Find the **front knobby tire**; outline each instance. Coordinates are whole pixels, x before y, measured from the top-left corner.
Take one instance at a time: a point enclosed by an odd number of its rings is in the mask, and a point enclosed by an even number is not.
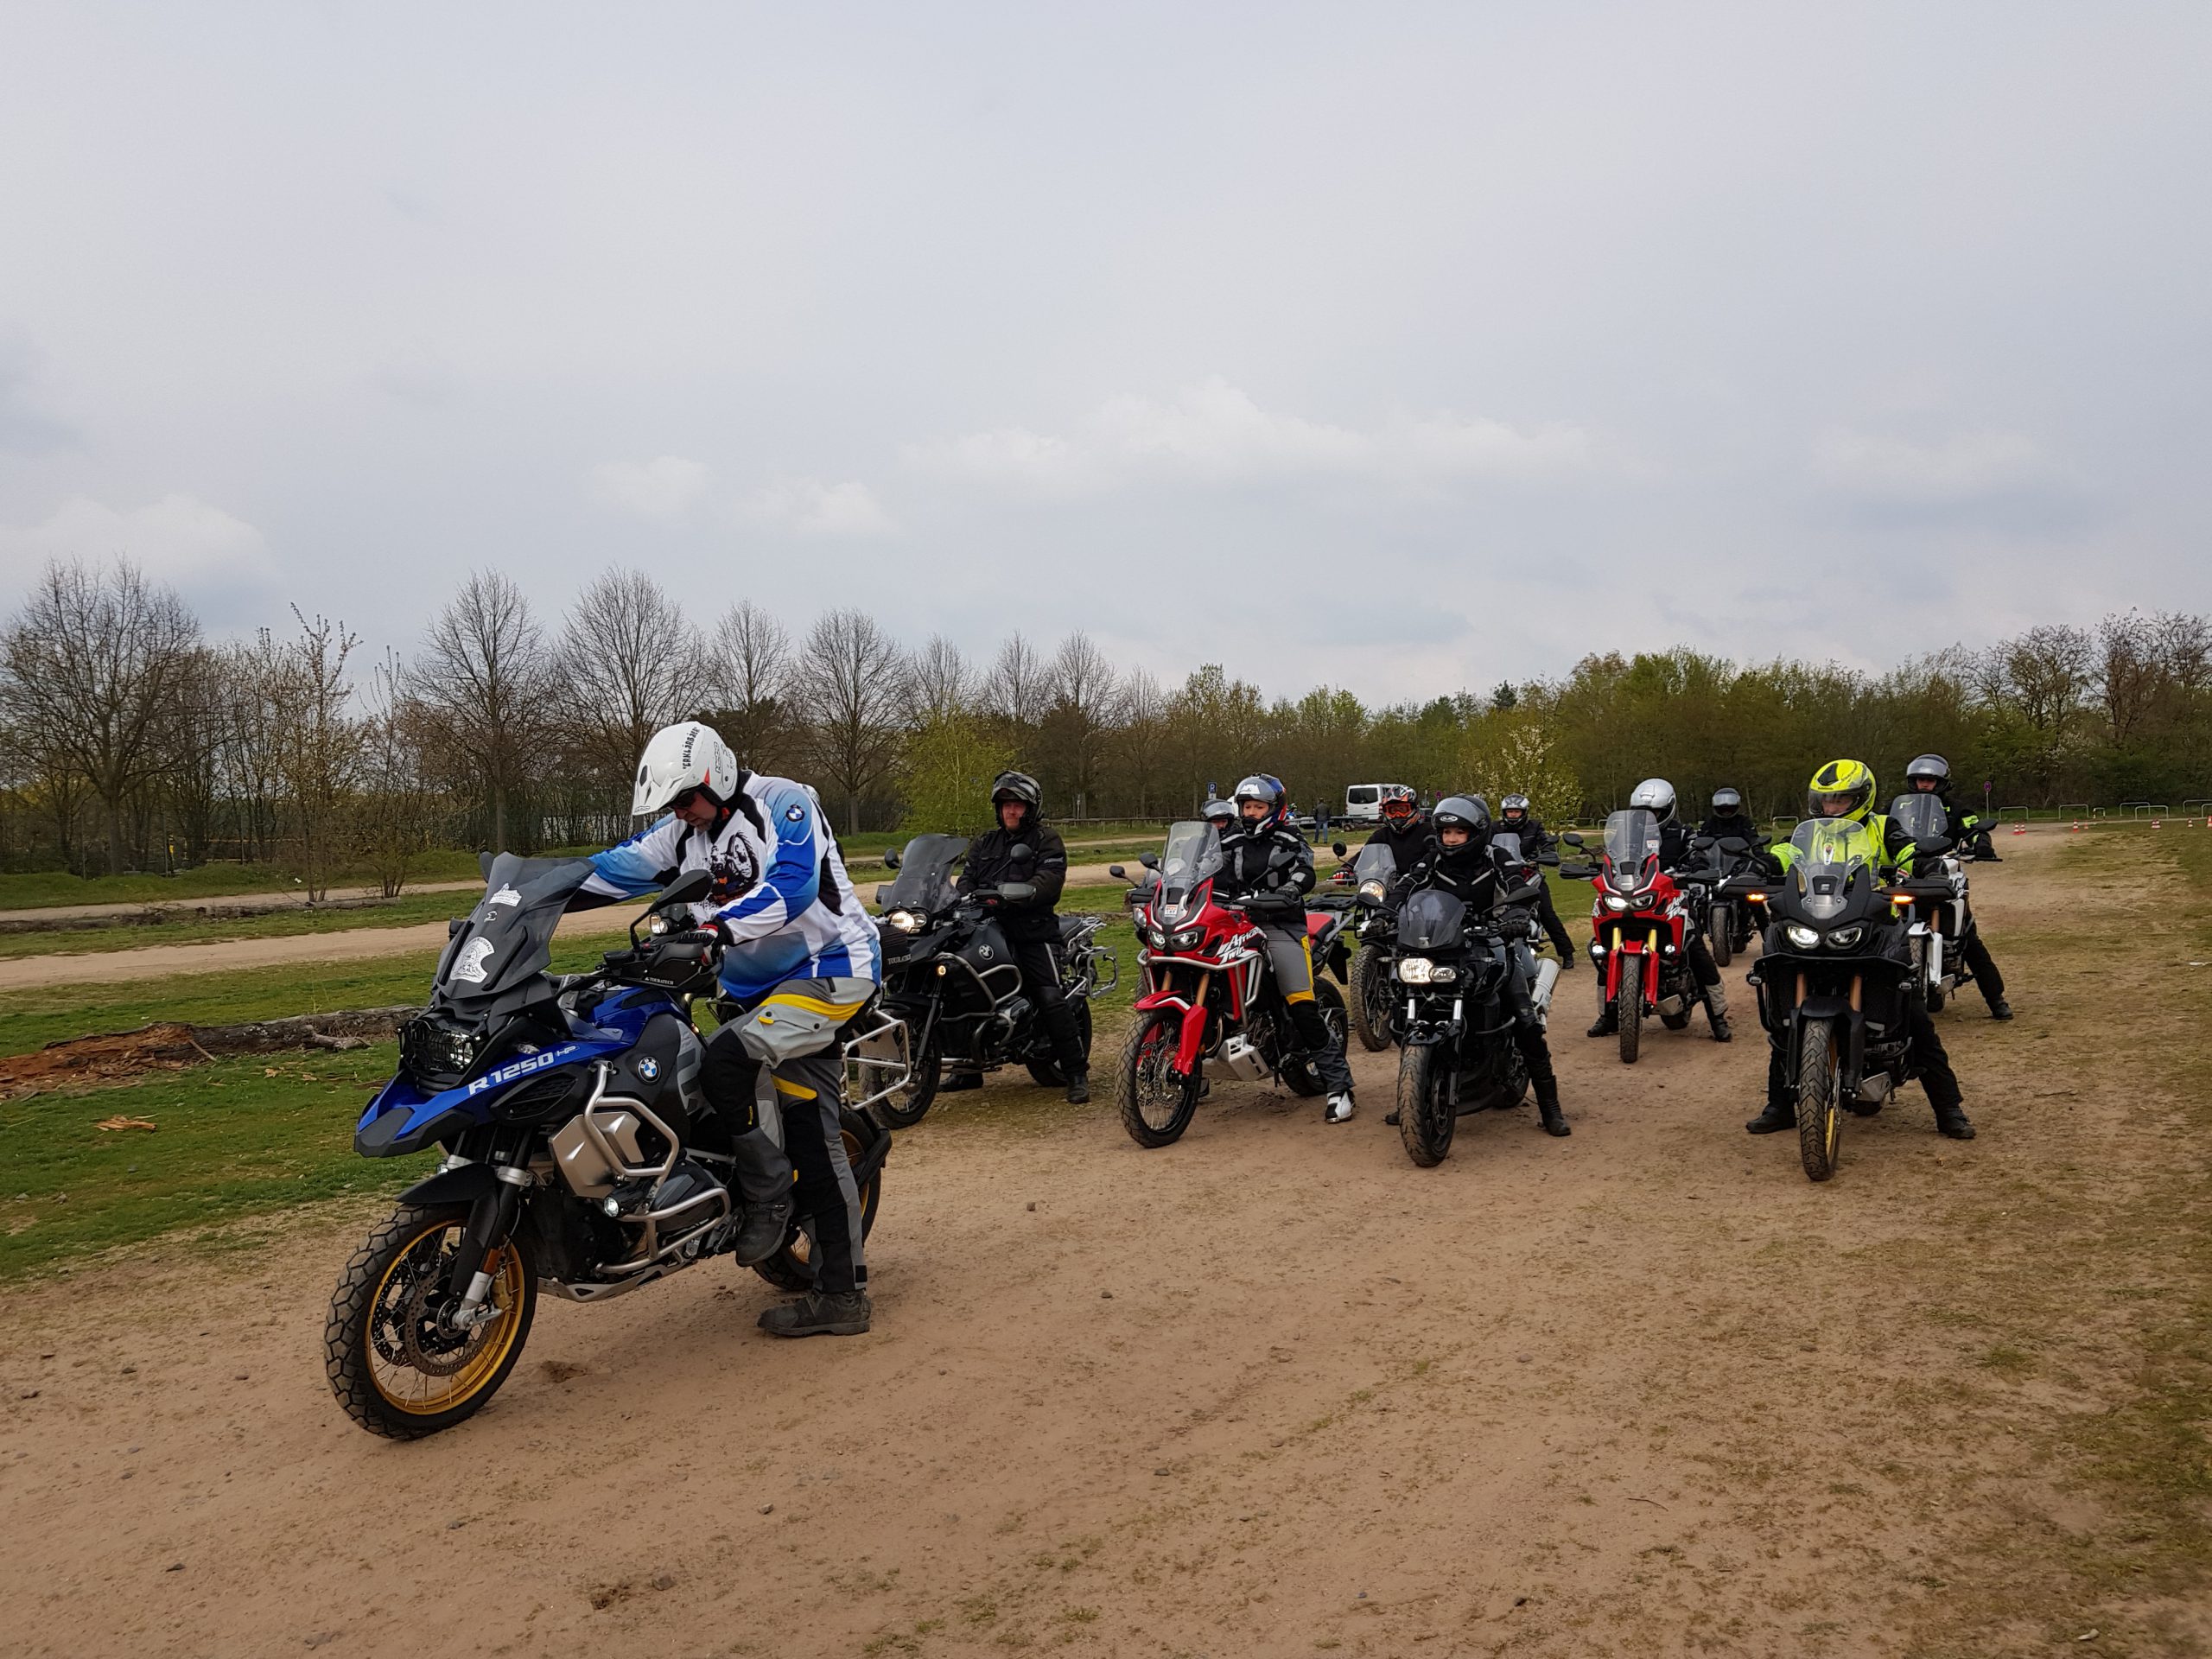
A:
[[[1199,1075],[1177,1079],[1169,1073],[1179,1048],[1184,1014],[1173,1009],[1154,1009],[1139,1015],[1124,1042],[1116,1071],[1116,1104],[1124,1129],[1137,1144],[1150,1150],[1171,1145],[1181,1137],[1194,1116],[1202,1085]],[[1203,1011],[1192,1011],[1187,1018],[1204,1019]]]
[[[451,1261],[473,1205],[458,1204],[401,1207],[377,1228],[346,1264],[332,1301],[324,1337],[327,1375],[334,1394],[348,1416],[367,1432],[409,1440],[452,1427],[482,1408],[506,1380],[522,1353],[533,1319],[537,1292],[537,1268],[528,1252],[510,1239],[496,1243],[482,1265],[493,1277],[489,1300],[497,1313],[464,1338],[442,1330],[436,1314],[467,1288],[450,1285]]]
[[[1733,953],[1733,920],[1728,907],[1724,906],[1718,909],[1710,929],[1709,947],[1716,965],[1724,969],[1730,964]]]
[[[875,1103],[875,1109],[887,1126],[895,1128],[909,1128],[919,1123],[929,1111],[942,1083],[944,1059],[938,1043],[932,1039],[912,1063],[906,1086]]]
[[[1401,1139],[1410,1159],[1419,1167],[1434,1167],[1448,1155],[1456,1124],[1456,1112],[1447,1097],[1446,1084],[1451,1063],[1440,1055],[1440,1044],[1419,1043],[1402,1049],[1395,1102]]]
[[[1835,1173],[1841,1128],[1840,1082],[1834,1027],[1823,1020],[1805,1027],[1800,1051],[1796,1082],[1796,1107],[1801,1158],[1806,1175],[1813,1182],[1825,1182]]]
[[[1313,996],[1333,1047],[1342,1053],[1346,1040],[1347,1014],[1344,998],[1334,984],[1316,977]],[[1281,1067],[1281,1077],[1292,1093],[1301,1097],[1316,1097],[1325,1091],[1320,1072],[1307,1060],[1302,1058],[1286,1061]],[[1286,1046],[1294,1039],[1287,1011],[1280,1024]]]
[[[796,1217],[785,1243],[773,1255],[753,1266],[753,1272],[777,1289],[800,1294],[813,1289],[819,1272],[813,1217]],[[840,1108],[841,1137],[849,1166],[855,1163],[871,1138],[868,1126],[855,1110]],[[882,1168],[880,1164],[859,1190],[863,1240],[871,1234],[881,1197]]]
[[[1349,1016],[1351,1030],[1367,1052],[1379,1052],[1389,1047],[1395,1039],[1394,1025],[1395,988],[1389,976],[1390,965],[1380,950],[1370,945],[1361,950],[1352,963]]]
[[[1623,1064],[1635,1065],[1640,1052],[1641,1029],[1644,1015],[1643,980],[1645,963],[1641,955],[1622,954],[1617,1004],[1617,1024],[1619,1057]]]
[[[1047,1053],[1031,1058],[1027,1063],[1027,1071],[1037,1084],[1048,1088],[1064,1088],[1069,1079],[1054,1057]],[[1087,1068],[1092,1045],[1093,1033],[1092,1018],[1089,998],[1071,995],[1069,1000],[1074,1007],[1079,1046],[1084,1056]]]

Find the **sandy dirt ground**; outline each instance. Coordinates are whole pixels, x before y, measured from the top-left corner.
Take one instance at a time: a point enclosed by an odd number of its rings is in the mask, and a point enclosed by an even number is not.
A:
[[[86,937],[87,950],[0,960],[0,991],[75,983],[113,983],[185,974],[232,971],[282,965],[355,961],[391,955],[442,950],[448,936],[445,922],[394,927],[362,926],[315,933],[189,944],[136,944],[105,934]],[[639,906],[613,906],[564,918],[558,932],[563,938],[624,931],[639,910]],[[1108,864],[1071,868],[1070,885],[1103,884],[1110,880]],[[891,873],[864,868],[854,874],[865,899]],[[445,891],[445,883],[416,890]],[[467,905],[456,902],[456,913],[466,913]],[[480,884],[467,884],[468,890],[480,893]]]
[[[2087,1067],[2110,1033],[2113,969],[2024,958],[2014,946],[2014,1025],[1988,1022],[1975,999],[1942,1020],[1982,1135],[1970,1146],[1938,1139],[1916,1089],[1871,1122],[1851,1122],[1842,1173],[1815,1188],[1798,1171],[1793,1137],[1746,1137],[1764,1058],[1738,966],[1738,1042],[1654,1030],[1635,1069],[1586,1039],[1589,971],[1566,980],[1554,1027],[1574,1135],[1546,1139],[1529,1110],[1466,1119],[1443,1167],[1417,1171],[1384,1124],[1395,1057],[1358,1055],[1362,1115],[1325,1128],[1316,1103],[1224,1084],[1177,1147],[1140,1152],[1112,1117],[1006,1086],[951,1102],[899,1141],[874,1243],[877,1329],[866,1338],[776,1344],[753,1328],[766,1287],[721,1262],[597,1308],[549,1301],[505,1392],[462,1429],[411,1446],[372,1440],[340,1416],[321,1380],[322,1310],[365,1216],[274,1228],[259,1250],[137,1260],[10,1292],[0,1306],[0,1651],[26,1654],[988,1654],[1029,1648],[1111,1655],[1948,1655],[2212,1651],[2212,1618],[2119,1586],[2084,1592],[2069,1551],[2125,1524],[2075,1478],[2056,1424],[2108,1409],[2126,1388],[2125,1307],[2038,1265],[2056,1244],[2088,1252],[2139,1193],[2158,1138],[2107,1139],[2145,1099],[2098,1087]],[[1976,880],[1993,944],[2049,921],[2057,846],[2036,842]],[[2120,887],[2068,900],[2090,935],[2137,914]],[[1993,1341],[2025,1356],[1992,1370]]]

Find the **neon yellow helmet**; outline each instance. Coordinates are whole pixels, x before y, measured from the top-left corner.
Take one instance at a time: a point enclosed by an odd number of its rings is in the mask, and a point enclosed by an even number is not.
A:
[[[1807,797],[1808,817],[1866,823],[1877,789],[1874,773],[1863,763],[1850,760],[1836,760],[1823,766],[1813,775]]]

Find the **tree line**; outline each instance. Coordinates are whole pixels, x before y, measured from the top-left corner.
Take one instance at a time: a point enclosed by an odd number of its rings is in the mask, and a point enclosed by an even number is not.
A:
[[[1731,784],[1759,816],[1796,814],[1812,767],[1838,754],[1866,760],[1889,787],[1923,749],[1947,753],[1965,792],[2001,805],[2185,799],[2212,793],[2212,621],[2189,614],[2122,613],[2090,628],[2047,625],[1981,648],[1954,647],[1878,673],[1788,660],[1748,664],[1688,650],[1587,657],[1560,677],[1376,707],[1339,687],[1282,698],[1208,664],[1174,683],[1117,666],[1081,631],[1047,645],[1017,633],[977,660],[943,636],[902,643],[861,608],[833,608],[800,632],[748,600],[701,629],[648,575],[611,569],[558,617],[542,617],[517,583],[495,569],[469,575],[408,647],[371,657],[346,626],[302,610],[244,640],[213,641],[176,593],[123,562],[51,563],[0,634],[0,868],[162,871],[227,858],[282,866],[318,893],[340,869],[366,870],[391,893],[430,846],[536,848],[608,840],[626,830],[635,760],[654,729],[692,715],[714,722],[747,765],[810,781],[841,828],[973,830],[986,822],[988,780],[1010,766],[1038,775],[1054,817],[1159,820],[1194,811],[1208,788],[1261,769],[1283,777],[1300,804],[1340,809],[1348,784],[1386,780],[1435,793],[1520,790],[1554,820],[1600,815],[1647,775],[1670,777],[1690,804]]]

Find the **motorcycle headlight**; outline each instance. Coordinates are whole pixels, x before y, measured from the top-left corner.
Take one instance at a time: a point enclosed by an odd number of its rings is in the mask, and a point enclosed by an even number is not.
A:
[[[1853,925],[1831,931],[1827,937],[1827,943],[1831,948],[1847,949],[1858,944],[1866,931],[1864,925]]]
[[[923,918],[911,911],[901,909],[890,912],[883,918],[887,925],[897,931],[909,934],[918,932],[923,925]]]
[[[1193,928],[1177,932],[1169,940],[1170,947],[1179,951],[1194,949],[1201,944],[1205,936],[1203,928]]]
[[[1608,893],[1604,899],[1607,908],[1615,912],[1622,912],[1629,909],[1629,901],[1618,894]]]
[[[1385,897],[1385,885],[1379,880],[1371,879],[1361,883],[1358,889],[1358,897],[1363,900],[1371,903],[1382,903]]]
[[[1791,944],[1802,950],[1809,950],[1819,947],[1821,936],[1815,929],[1792,923],[1785,927],[1785,937]]]
[[[1433,966],[1431,977],[1433,983],[1450,983],[1455,982],[1459,976],[1456,969],[1449,965],[1439,965]]]
[[[1426,984],[1431,982],[1434,974],[1433,964],[1426,958],[1409,957],[1400,959],[1396,966],[1397,976],[1401,982],[1408,984]]]

